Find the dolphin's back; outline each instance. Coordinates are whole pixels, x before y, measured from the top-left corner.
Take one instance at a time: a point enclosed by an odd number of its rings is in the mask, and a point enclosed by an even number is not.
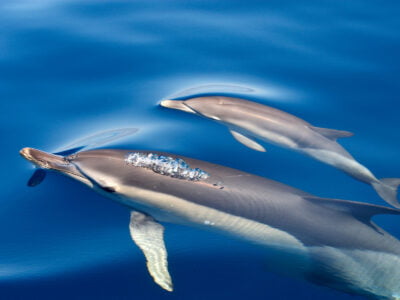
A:
[[[221,100],[223,105],[226,110],[231,112],[236,111],[245,115],[250,115],[256,118],[262,118],[266,121],[270,120],[275,122],[279,121],[288,123],[288,122],[306,126],[311,124],[291,114],[287,113],[283,111],[269,106],[255,102],[237,98],[225,97],[215,97]]]
[[[209,182],[220,182],[222,189],[207,187],[195,183],[190,187],[167,191],[178,196],[200,204],[266,224],[293,234],[307,246],[329,245],[334,247],[357,248],[365,248],[394,253],[400,255],[400,243],[391,238],[387,239],[388,235],[371,223],[369,218],[375,213],[384,213],[399,214],[398,210],[348,201],[331,201],[331,199],[322,199],[278,182],[232,169],[198,161],[187,159],[190,164],[204,170],[210,174]]]
[[[76,154],[73,163],[87,176],[92,176],[93,183],[100,184],[95,179],[96,174],[114,174],[116,186],[126,190],[135,190],[138,195],[155,195],[169,215],[179,211],[182,218],[186,215],[197,216],[201,213],[201,218],[194,219],[201,223],[212,215],[218,226],[224,230],[239,236],[245,234],[251,236],[251,240],[257,242],[258,234],[267,248],[269,239],[279,237],[275,242],[286,242],[285,247],[275,252],[276,248],[270,247],[278,264],[282,265],[293,273],[299,274],[314,282],[352,293],[365,295],[374,299],[394,299],[400,292],[400,242],[369,220],[376,214],[399,214],[399,210],[373,205],[340,200],[318,198],[302,191],[268,179],[229,168],[197,160],[166,153],[155,153],[173,159],[182,159],[193,169],[198,168],[209,175],[199,180],[188,180],[163,174],[147,168],[139,167],[127,163],[126,158],[132,153],[150,154],[150,151],[116,150],[94,150]],[[291,263],[302,261],[299,257],[306,259],[296,267]],[[278,262],[283,257],[290,258],[288,261]],[[197,211],[187,211],[193,209]]]
[[[189,181],[158,174],[146,169],[131,166],[124,163],[124,158],[130,153],[137,152],[130,150],[95,150],[79,153],[79,157],[83,159],[87,156],[96,156],[95,164],[103,163],[102,157],[107,157],[111,154],[115,156],[115,160],[121,174],[119,178],[121,185],[128,186],[139,185],[143,189],[174,196],[185,201],[214,209],[225,213],[261,223],[289,233],[294,236],[306,246],[327,246],[351,249],[367,249],[400,255],[400,243],[371,222],[370,217],[377,213],[386,213],[399,214],[398,210],[378,206],[346,201],[332,201],[332,199],[322,199],[300,190],[278,182],[237,170],[206,162],[165,153],[156,154],[184,160],[192,168],[198,168],[210,174],[207,179],[198,181]],[[146,154],[150,151],[139,151]]]
[[[280,183],[260,177],[235,170],[194,160],[187,159],[189,164],[203,169],[210,174],[210,181],[219,180],[224,189],[216,189],[204,191],[204,186],[200,184],[176,191],[176,195],[205,206],[212,207],[225,212],[262,223],[290,234],[307,247],[312,265],[305,276],[314,283],[327,285],[347,292],[362,294],[375,299],[393,299],[400,291],[400,242],[395,238],[372,222],[370,218],[377,214],[399,214],[399,210],[379,206],[340,200],[322,199]]]

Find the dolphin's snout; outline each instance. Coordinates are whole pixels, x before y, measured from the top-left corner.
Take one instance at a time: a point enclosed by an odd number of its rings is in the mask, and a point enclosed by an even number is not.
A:
[[[26,147],[22,149],[21,148],[20,152],[19,152],[21,156],[28,160],[31,160],[30,150],[33,148]]]
[[[67,164],[62,156],[56,155],[42,151],[32,148],[27,147],[20,150],[20,155],[29,161],[30,161],[36,165],[41,168],[50,169],[55,168],[61,164]]]
[[[161,106],[168,108],[180,110],[191,113],[193,113],[195,114],[196,112],[188,106],[185,102],[186,101],[176,100],[162,100],[160,103]]]

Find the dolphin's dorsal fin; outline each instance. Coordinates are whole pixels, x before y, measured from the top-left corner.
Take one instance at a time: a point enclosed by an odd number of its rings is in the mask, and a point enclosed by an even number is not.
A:
[[[53,153],[56,155],[66,156],[77,153],[78,152],[86,147],[87,146],[79,146],[77,147],[76,147],[64,150],[57,152]]]
[[[131,214],[129,227],[131,236],[136,245],[141,249],[145,256],[147,261],[147,267],[150,274],[153,277],[154,281],[164,289],[171,292],[173,289],[172,281],[168,270],[167,251],[164,242],[164,227],[158,223],[151,217],[140,212],[132,211]]]
[[[254,150],[262,152],[266,152],[266,149],[262,146],[256,142],[252,139],[245,135],[241,133],[239,133],[231,129],[230,132],[237,141]]]
[[[344,131],[340,130],[336,130],[332,129],[309,126],[311,129],[317,132],[325,137],[335,141],[339,138],[350,137],[354,135],[352,132]]]
[[[371,204],[345,200],[324,198],[316,197],[312,196],[308,196],[303,198],[319,205],[325,206],[330,209],[334,209],[348,213],[350,213],[355,217],[365,222],[369,222],[373,216],[381,214],[385,214],[400,215],[400,210],[392,208]]]

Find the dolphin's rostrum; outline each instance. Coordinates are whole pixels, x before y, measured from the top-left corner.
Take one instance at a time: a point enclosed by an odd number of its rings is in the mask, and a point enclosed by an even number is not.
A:
[[[211,229],[238,237],[264,247],[269,256],[271,269],[350,293],[366,296],[371,299],[400,300],[400,242],[370,220],[376,214],[400,214],[400,210],[349,201],[319,198],[305,192],[271,180],[214,164],[170,154],[152,152],[109,149],[86,151],[64,157],[25,147],[20,154],[38,166],[50,170],[54,170],[80,181],[102,194],[128,207],[131,211],[130,231],[132,238],[145,255],[149,272],[156,282],[166,290],[172,291],[172,281],[168,270],[167,253],[163,237],[165,228],[158,222],[170,222]],[[167,161],[184,160],[191,170],[197,168],[209,175],[201,180],[190,180],[157,172],[150,168],[127,163],[126,159],[133,152],[144,156],[152,155],[168,157]]]
[[[351,132],[316,127],[305,121],[295,116],[280,110],[264,105],[243,99],[219,96],[193,98],[186,100],[163,100],[160,104],[165,107],[184,111],[214,120],[227,126],[235,139],[246,146],[258,151],[267,151],[254,139],[259,139],[303,153],[343,171],[356,179],[371,185],[386,202],[396,207],[400,208],[397,198],[397,189],[400,184],[400,178],[386,178],[378,179],[364,166],[355,160],[336,140],[340,138],[353,136]]]

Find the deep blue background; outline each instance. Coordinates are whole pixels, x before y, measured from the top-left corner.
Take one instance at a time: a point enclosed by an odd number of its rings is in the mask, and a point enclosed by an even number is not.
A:
[[[78,139],[103,130],[125,127],[137,127],[141,129],[136,135],[108,146],[169,151],[237,168],[271,178],[321,196],[384,204],[371,188],[334,169],[293,152],[267,145],[268,153],[257,153],[237,143],[221,125],[183,113],[157,107],[159,99],[205,93],[221,93],[248,98],[288,111],[318,126],[352,131],[356,136],[340,140],[348,150],[379,177],[400,177],[399,101],[400,87],[400,5],[398,1],[287,1],[92,1],[10,0],[0,2],[0,121],[2,170],[0,177],[2,196],[0,200],[0,290],[2,299],[311,299],[358,299],[338,292],[266,272],[263,249],[211,233],[166,224],[166,239],[175,291],[169,294],[156,286],[147,273],[142,255],[132,242],[128,232],[128,211],[67,178],[52,173],[38,188],[25,187],[33,168],[17,154],[19,149],[26,146],[52,151]],[[400,233],[398,217],[381,216],[375,220],[398,237]]]

